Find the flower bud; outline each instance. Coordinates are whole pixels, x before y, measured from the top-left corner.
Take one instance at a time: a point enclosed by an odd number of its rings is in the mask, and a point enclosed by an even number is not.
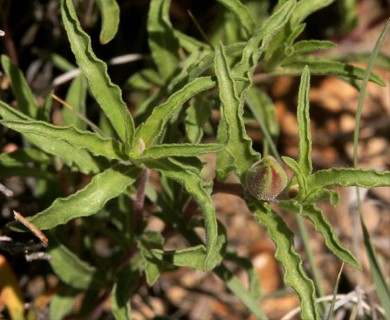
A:
[[[246,177],[246,183],[248,190],[252,196],[259,200],[271,200],[278,196],[283,190],[287,184],[287,176],[284,170],[274,157],[270,156],[265,156],[264,158],[258,161],[251,166],[247,172]]]

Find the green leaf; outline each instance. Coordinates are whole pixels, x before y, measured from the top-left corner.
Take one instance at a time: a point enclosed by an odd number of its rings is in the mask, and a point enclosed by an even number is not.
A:
[[[138,284],[139,277],[138,274],[129,267],[126,267],[117,273],[117,279],[114,285],[111,293],[112,299],[112,311],[115,319],[120,320],[131,320],[131,309],[130,300],[131,296],[135,289]]]
[[[144,69],[134,74],[126,81],[125,85],[125,89],[151,90],[150,89],[154,86],[153,85],[163,86],[164,82],[162,81],[161,77],[157,71],[153,69]]]
[[[216,216],[211,197],[202,184],[202,180],[199,176],[199,172],[192,167],[183,164],[173,159],[161,159],[159,160],[149,160],[144,163],[149,168],[160,171],[165,176],[181,184],[188,193],[192,195],[202,209],[205,221],[205,225],[207,245],[207,254],[204,266],[204,270],[210,270],[212,269],[221,262],[219,258],[218,237],[218,228]]]
[[[255,23],[252,18],[251,14],[247,6],[246,6],[238,0],[216,0],[223,5],[239,19],[240,24],[245,30],[247,34],[247,35],[251,35],[255,27]]]
[[[162,249],[163,247],[164,240],[161,234],[156,232],[145,232],[137,241],[137,245],[139,249],[145,264],[145,273],[147,282],[150,286],[154,284],[157,280],[161,273],[165,271],[172,270],[172,265],[156,258],[153,253],[152,249]]]
[[[275,108],[271,99],[267,94],[261,91],[256,87],[252,86],[248,91],[246,97],[246,101],[249,108],[254,116],[256,120],[259,124],[262,131],[265,137],[264,144],[268,144],[274,157],[281,163],[282,162],[278,152],[275,144],[277,139],[279,135],[279,126],[276,114]]]
[[[214,54],[209,50],[205,50],[201,49],[193,52],[183,61],[180,72],[171,80],[167,87],[167,93],[171,94],[179,90],[190,82],[200,77],[205,70],[212,65],[212,60],[210,57]],[[206,58],[206,66],[202,63]],[[207,68],[203,70],[203,66]],[[202,67],[198,68],[200,64]]]
[[[175,36],[169,17],[169,10],[171,2],[170,0],[152,0],[150,3],[147,26],[148,34],[148,41],[151,54],[160,74],[164,81],[166,81],[170,79],[178,69],[179,65],[179,57],[178,53],[179,43]]]
[[[309,68],[312,75],[324,75],[328,76],[331,75],[343,78],[360,79],[364,78],[364,70],[360,68],[350,65],[339,62],[327,60],[325,59],[312,56],[301,56],[285,60],[277,69],[273,70],[272,74],[281,75],[301,75],[304,67],[307,65]],[[380,77],[373,73],[370,78],[371,81],[380,85],[384,87],[384,82]]]
[[[217,83],[210,77],[201,77],[188,84],[181,89],[170,96],[167,101],[159,106],[155,107],[152,113],[148,118],[137,130],[137,134],[135,140],[139,143],[143,144],[146,149],[153,144],[162,133],[169,119],[181,108],[182,104],[192,97],[199,93],[214,87]],[[135,146],[132,151],[135,157],[139,152],[139,146]]]
[[[232,12],[228,8],[222,7],[218,7],[218,11],[216,16],[213,19],[212,23],[210,27],[211,33],[207,35],[207,40],[213,48],[221,41],[225,43],[236,43],[243,40],[248,38],[248,34],[242,26],[239,18]]]
[[[205,50],[210,51],[211,49],[209,45],[202,42],[178,30],[174,29],[174,34],[177,39],[178,39],[180,46],[184,48],[187,52],[191,53],[195,51],[201,50]]]
[[[60,150],[59,154],[52,153],[61,157],[61,148],[65,142],[71,147],[77,149],[84,149],[97,156],[103,156],[107,158],[121,160],[126,159],[123,145],[117,140],[109,138],[104,138],[92,132],[78,129],[73,126],[61,127],[52,125],[48,123],[40,121],[25,121],[21,120],[17,121],[11,121],[1,120],[0,123],[1,124],[11,129],[19,132],[29,137],[42,137],[49,143],[52,150]]]
[[[330,223],[324,215],[321,209],[318,208],[315,204],[307,205],[303,207],[296,201],[287,200],[289,201],[280,201],[280,207],[289,210],[299,213],[302,216],[312,222],[317,232],[319,232],[324,238],[326,246],[338,257],[343,261],[349,264],[357,269],[361,268],[360,264],[354,255],[347,249],[343,245],[335,233]]]
[[[205,55],[200,59],[197,60],[199,61],[195,61],[192,65],[188,67],[188,80],[186,81],[191,81],[197,78],[202,74],[209,68],[211,67],[214,62],[215,58],[214,56],[214,52]],[[238,43],[232,44],[225,47],[225,51],[227,56],[232,57],[236,57],[240,55],[242,51],[246,44],[245,42],[240,42]]]
[[[312,205],[307,208],[306,205],[300,213],[301,215],[312,222],[317,232],[321,233],[324,238],[326,246],[337,256],[342,260],[357,269],[361,269],[361,266],[359,262],[356,258],[349,250],[344,247],[336,235],[330,223],[323,214],[322,210],[315,206],[316,205]]]
[[[156,145],[149,148],[145,150],[139,158],[137,158],[137,161],[142,160],[140,161],[148,160],[164,158],[169,157],[192,157],[200,155],[209,153],[213,153],[223,149],[224,145],[220,144],[197,144],[183,143],[181,144],[168,144]]]
[[[219,265],[213,272],[218,275],[218,276],[225,284],[229,289],[231,291],[239,298],[258,319],[265,320],[267,319],[266,315],[260,309],[258,300],[253,297],[250,292],[246,290],[240,281],[228,268],[223,265]]]
[[[117,165],[94,176],[89,184],[80,190],[66,198],[57,198],[50,207],[27,219],[39,229],[44,230],[53,228],[59,225],[64,224],[77,217],[89,216],[94,214],[104,207],[108,200],[115,198],[125,191],[126,188],[134,183],[141,170],[137,167]],[[16,227],[15,223],[11,223],[14,230],[24,231],[24,229]]]
[[[346,186],[356,186],[360,187],[369,188],[381,186],[390,186],[390,171],[379,172],[379,171],[372,169],[339,168],[334,168],[332,169],[320,170],[316,172],[308,178],[308,188],[317,187]]]
[[[215,68],[218,81],[219,91],[219,97],[221,101],[221,109],[223,109],[222,115],[226,124],[227,133],[226,150],[234,159],[234,164],[240,176],[244,174],[252,164],[258,160],[259,154],[253,151],[252,146],[252,142],[246,132],[242,116],[243,112],[243,105],[244,101],[239,97],[235,83],[230,69],[227,60],[222,43],[216,48],[215,55]],[[217,156],[224,156],[220,154]]]
[[[0,163],[3,165],[18,165],[25,166],[27,162],[31,162],[43,164],[51,164],[52,158],[42,151],[30,148],[21,148],[9,153],[4,153],[0,154]]]
[[[50,245],[48,251],[51,257],[50,264],[57,276],[66,284],[73,288],[83,290],[96,290],[101,288],[105,285],[104,274],[99,274],[96,269],[87,263],[79,259],[76,255],[63,245],[59,243],[52,237],[50,237]]]
[[[45,179],[53,181],[57,179],[57,175],[46,168],[42,169],[38,167],[28,167],[26,164],[29,162],[34,162],[34,163],[47,165],[52,163],[52,158],[45,153],[41,151],[34,149],[28,149],[20,148],[10,153],[6,153],[0,154],[0,177],[4,178],[11,176],[31,176],[37,178]]]
[[[76,128],[85,130],[87,127],[87,123],[82,119],[85,118],[86,107],[87,86],[85,78],[83,75],[79,75],[72,81],[67,93],[65,101],[73,108],[70,110],[66,107],[64,107],[63,112],[63,126],[74,125]]]
[[[165,195],[161,194],[157,196],[156,191],[149,189],[148,196],[153,202],[158,204],[162,209],[160,217],[167,225],[175,226],[175,227],[183,236],[191,246],[198,246],[202,241],[194,229],[190,228],[188,223],[187,223],[181,219],[181,212],[177,212],[178,207],[180,211],[181,206],[172,206],[173,201],[164,201]],[[212,270],[240,300],[247,306],[250,311],[260,319],[267,319],[261,311],[259,307],[255,286],[255,280],[251,280],[251,292],[248,292],[238,278],[223,265],[221,265]],[[174,200],[178,199],[174,196]],[[217,227],[221,227],[220,223]],[[257,280],[257,275],[255,275],[255,276]]]
[[[131,116],[121,96],[121,91],[118,86],[112,83],[107,73],[107,67],[105,63],[96,57],[92,50],[90,38],[82,29],[78,20],[72,4],[72,0],[61,0],[61,12],[63,21],[71,46],[73,52],[76,58],[77,63],[88,80],[93,97],[94,96],[121,140],[127,150],[132,145],[134,132],[134,124]]]
[[[292,169],[298,181],[299,187],[299,193],[300,199],[303,199],[306,195],[308,191],[307,181],[307,177],[306,176],[302,171],[297,161],[289,157],[283,156],[282,158],[285,163]]]
[[[293,45],[294,55],[300,55],[304,53],[308,53],[321,51],[324,50],[328,50],[336,47],[336,45],[334,42],[321,40],[303,40],[297,42]]]
[[[274,37],[286,24],[289,20],[295,6],[295,0],[288,1],[267,20],[261,28],[257,29],[252,37],[246,44],[242,52],[242,56],[240,62],[233,67],[232,73],[235,79],[241,79],[242,83],[238,89],[237,96],[244,96],[251,84],[251,79],[255,68],[261,55],[267,48],[267,47]]]
[[[198,245],[198,246],[177,250],[165,251],[157,249],[153,250],[153,255],[158,259],[174,266],[183,267],[188,267],[193,268],[198,271],[203,271],[204,269],[206,254],[206,249],[204,245]]]
[[[310,204],[314,204],[322,200],[326,200],[328,201],[335,207],[337,206],[340,200],[340,196],[338,192],[333,190],[329,190],[325,188],[319,187],[315,188],[312,188],[303,200],[303,204],[306,205]]]
[[[54,90],[50,90],[50,91],[46,97],[43,106],[39,111],[37,116],[37,120],[41,120],[43,121],[50,122],[52,109],[53,102],[53,98]]]
[[[79,291],[71,287],[63,285],[60,289],[60,292],[56,294],[51,298],[49,308],[49,319],[54,320],[61,320],[65,318],[71,312],[76,300],[76,297]]]
[[[18,103],[18,106],[22,112],[36,120],[39,108],[34,96],[25,78],[22,73],[11,61],[7,56],[1,54],[1,61],[3,69],[5,73],[8,77],[10,81],[13,92]]]
[[[309,68],[305,65],[302,75],[300,84],[298,97],[297,116],[298,125],[299,145],[299,158],[298,163],[301,170],[303,174],[307,177],[311,174],[312,170],[312,161],[311,159],[312,155],[311,144],[312,146],[310,127],[309,101],[310,79],[310,73]]]
[[[120,17],[120,11],[118,3],[114,0],[97,0],[97,4],[101,13],[102,17],[102,26],[100,34],[100,44],[106,44],[112,40],[116,34],[118,30],[119,23]]]
[[[317,11],[323,8],[328,6],[336,0],[300,0],[298,2],[291,19],[291,24],[294,26],[306,19],[308,16]]]
[[[76,66],[75,66],[59,54],[40,48],[35,47],[32,52],[41,58],[50,62],[57,68],[62,71],[67,72],[76,69]]]
[[[229,174],[235,170],[234,159],[230,152],[219,152],[217,154],[216,169],[216,173],[217,179],[222,181],[228,178]],[[229,133],[226,118],[224,115],[224,108],[220,108],[220,120],[218,125],[217,140],[218,143],[225,144],[229,141]]]
[[[241,268],[243,268],[246,272],[248,276],[249,287],[248,290],[250,294],[253,298],[255,300],[259,300],[261,297],[261,286],[259,277],[250,259],[243,257],[237,256],[237,254],[232,252],[228,252],[225,257],[226,262],[227,261],[231,261],[235,263]]]
[[[86,150],[79,150],[70,145],[67,142],[59,140],[52,146],[52,140],[43,135],[38,135],[34,133],[29,133],[25,132],[24,136],[28,141],[36,146],[40,149],[49,154],[55,155],[59,157],[71,168],[74,163],[81,172],[88,174],[89,173],[96,173],[100,171],[99,165],[91,155]],[[19,112],[15,109],[1,101],[0,102],[0,116],[10,122],[12,121],[18,122],[35,123],[36,121]]]
[[[58,175],[51,172],[46,169],[35,168],[27,167],[26,167],[25,163],[23,166],[19,164],[17,165],[4,165],[0,163],[0,177],[2,178],[16,176],[29,177],[33,177],[38,179],[42,179],[54,181],[58,181]]]
[[[293,234],[279,215],[273,211],[269,205],[267,205],[247,199],[247,203],[254,215],[257,221],[266,228],[269,235],[276,247],[275,257],[282,265],[284,269],[284,282],[295,290],[299,297],[301,305],[301,319],[320,319],[316,306],[314,285],[311,279],[306,274],[303,268],[301,259],[294,247]]]
[[[196,246],[178,250],[173,250],[165,251],[157,249],[153,250],[153,255],[159,259],[174,266],[183,267],[189,267],[193,268],[198,271],[203,271],[206,262],[207,256],[207,250],[203,244]],[[226,230],[222,224],[218,223],[218,241],[217,247],[219,255],[218,260],[222,261],[225,255],[227,240]]]
[[[204,132],[204,127],[210,116],[212,105],[211,101],[204,96],[206,95],[199,95],[191,99],[189,108],[186,111],[185,126],[186,132],[186,136],[189,142],[194,143],[200,143],[202,139]]]

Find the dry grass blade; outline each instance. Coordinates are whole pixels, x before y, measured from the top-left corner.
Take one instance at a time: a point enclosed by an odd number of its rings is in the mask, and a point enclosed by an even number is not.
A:
[[[48,245],[48,240],[46,236],[38,229],[24,217],[19,213],[15,211],[13,211],[15,219],[16,220],[20,222],[27,228],[37,237],[38,237],[44,246],[47,247]]]

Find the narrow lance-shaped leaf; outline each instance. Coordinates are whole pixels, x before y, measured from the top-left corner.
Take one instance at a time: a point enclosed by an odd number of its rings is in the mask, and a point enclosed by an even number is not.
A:
[[[26,164],[4,165],[3,165],[0,160],[0,176],[3,178],[15,176],[28,177],[34,177],[38,179],[43,179],[47,180],[56,181],[58,180],[58,175],[45,169],[45,170],[39,168],[35,168],[27,167]]]
[[[76,129],[74,126],[61,127],[52,125],[42,121],[9,121],[1,120],[0,123],[5,126],[11,129],[19,132],[25,135],[43,137],[48,141],[50,141],[50,147],[54,149],[57,143],[61,144],[66,141],[71,147],[78,149],[84,149],[97,156],[103,156],[112,159],[124,160],[126,157],[123,146],[119,141],[111,138],[104,138],[96,134],[89,131]]]
[[[27,219],[39,229],[44,230],[50,229],[67,222],[77,217],[82,217],[92,215],[98,212],[111,199],[115,198],[125,191],[126,188],[134,183],[137,177],[142,170],[140,168],[121,165],[118,165],[108,169],[101,173],[94,176],[91,181],[87,186],[66,198],[59,198],[54,201],[50,207]],[[13,229],[24,230],[14,223],[11,223]]]
[[[216,82],[210,77],[202,77],[193,81],[178,91],[171,95],[167,101],[154,109],[152,113],[145,122],[140,126],[136,136],[137,143],[143,143],[145,148],[145,149],[152,145],[162,133],[169,119],[181,108],[182,104],[195,95],[216,86]],[[140,152],[138,145],[133,148],[132,155],[136,155]]]
[[[170,0],[152,0],[150,3],[147,26],[148,32],[148,41],[152,56],[161,76],[165,81],[171,78],[178,68],[179,62],[178,47],[179,49],[178,41],[175,36],[169,17],[169,10],[171,2]]]
[[[60,288],[58,293],[53,296],[50,301],[48,318],[52,320],[61,320],[65,318],[71,312],[76,301],[79,290],[73,288],[69,286],[62,285]]]
[[[161,273],[168,271],[173,269],[172,265],[156,258],[153,254],[152,249],[162,249],[163,247],[164,240],[161,234],[156,232],[146,232],[138,239],[137,244],[138,247],[144,262],[144,270],[146,277],[147,283],[152,286],[157,280]]]
[[[205,260],[204,269],[206,270],[210,270],[220,263],[219,254],[220,248],[218,248],[218,228],[215,210],[213,206],[212,200],[210,195],[203,186],[201,178],[199,177],[199,173],[189,166],[185,166],[172,159],[162,159],[158,160],[149,160],[144,162],[148,167],[159,171],[168,178],[172,179],[180,183],[185,188],[188,193],[192,195],[202,209],[205,221],[205,225],[207,245],[207,256]]]
[[[347,249],[343,245],[335,233],[330,223],[324,215],[321,209],[319,209],[315,204],[303,206],[296,201],[287,200],[289,201],[281,201],[280,204],[281,208],[299,213],[301,215],[312,222],[316,230],[321,233],[324,238],[327,247],[338,257],[343,261],[349,264],[357,269],[361,268],[360,264],[354,255]]]
[[[247,6],[242,3],[238,0],[217,0],[226,7],[239,19],[240,23],[245,30],[248,35],[251,35],[255,27],[255,23],[252,18],[251,14]]]
[[[58,179],[57,175],[49,170],[36,167],[30,167],[26,166],[26,163],[30,162],[39,164],[43,164],[47,165],[52,163],[52,157],[45,153],[39,150],[35,149],[28,149],[20,148],[12,152],[0,154],[0,176],[3,178],[10,176],[32,176],[37,178],[41,178],[49,180],[54,180]]]
[[[86,109],[87,83],[84,76],[80,74],[72,82],[68,90],[65,101],[72,107],[72,111],[66,107],[64,107],[63,112],[63,125],[73,125],[79,129],[87,129],[87,123],[82,119],[85,117]]]
[[[226,148],[226,152],[217,152],[216,171],[216,176],[218,180],[223,180],[227,179],[228,175],[235,170],[234,158],[230,152]],[[220,118],[218,126],[217,137],[217,142],[221,144],[226,144],[229,139],[229,134],[227,120],[224,114],[225,114],[224,108],[220,108]]]
[[[238,256],[237,253],[231,252],[227,252],[225,257],[225,261],[230,261],[236,264],[245,271],[248,277],[248,291],[253,299],[258,301],[262,297],[260,280],[257,272],[252,262],[249,258]]]
[[[142,69],[142,70],[134,74],[128,78],[124,86],[125,91],[126,90],[134,89],[141,90],[149,90],[155,85],[159,86],[163,86],[164,84],[158,72],[154,69]]]
[[[356,258],[349,250],[344,247],[334,232],[332,227],[330,223],[326,218],[320,209],[314,205],[310,206],[301,210],[301,215],[310,220],[313,224],[318,232],[320,232],[323,236],[327,247],[337,256],[342,260],[357,269],[361,269],[360,264]]]
[[[282,162],[276,147],[276,141],[279,135],[279,126],[278,121],[276,115],[275,108],[269,96],[255,87],[251,87],[248,91],[246,97],[246,101],[249,108],[254,116],[260,127],[265,137],[264,146],[265,144],[264,150],[269,147],[273,155],[280,163]]]
[[[205,55],[200,59],[188,67],[188,81],[191,81],[197,78],[202,74],[209,68],[211,67],[214,61],[214,52]],[[241,42],[233,44],[229,45],[228,44],[225,48],[226,53],[229,57],[231,56],[235,57],[240,56],[241,53],[246,44],[247,43]]]
[[[210,51],[210,49],[211,49],[209,45],[194,38],[178,30],[174,29],[174,34],[177,39],[178,39],[180,46],[190,53],[191,53],[198,50],[206,50]]]
[[[263,320],[269,319],[265,315],[260,308],[258,300],[253,297],[250,292],[245,289],[241,281],[224,265],[220,265],[213,271],[225,284],[229,289],[231,291],[239,298],[258,319]]]
[[[302,171],[302,170],[300,166],[296,160],[289,157],[283,156],[282,158],[285,163],[292,169],[298,182],[300,188],[299,191],[299,199],[302,200],[306,195],[308,191],[307,182],[307,177]]]
[[[259,319],[266,319],[266,316],[262,313],[258,303],[258,297],[255,291],[248,292],[244,287],[241,281],[230,271],[222,264],[213,270],[213,271],[226,285],[228,289],[232,291],[248,308]],[[161,196],[158,196],[159,200],[157,202],[164,212],[160,218],[170,225],[174,224],[191,246],[197,246],[201,241],[200,236],[184,222],[180,219],[180,215],[172,212],[172,208],[163,200]],[[154,197],[150,191],[147,196],[152,199],[156,199],[156,195]],[[152,193],[155,193],[154,189]]]
[[[293,14],[291,20],[292,25],[294,26],[301,22],[308,16],[314,12],[315,12],[323,8],[328,6],[336,0],[299,0]]]
[[[80,150],[75,148],[65,141],[59,140],[55,143],[49,138],[44,135],[38,135],[34,133],[25,132],[24,136],[28,141],[47,153],[57,156],[68,165],[72,167],[74,163],[81,172],[88,174],[89,173],[96,173],[100,171],[98,163],[95,160],[86,150]],[[8,121],[12,121],[29,123],[33,123],[36,121],[28,117],[0,100],[0,116]],[[5,125],[8,122],[4,122]]]
[[[4,71],[10,80],[12,89],[18,103],[18,106],[21,111],[32,118],[36,119],[39,110],[38,105],[32,92],[25,78],[22,73],[11,61],[7,56],[3,55],[2,54],[1,59],[2,66]]]
[[[3,165],[14,164],[21,164],[25,165],[26,162],[31,162],[43,164],[50,164],[52,160],[51,156],[39,150],[31,148],[19,148],[14,151],[8,153],[4,153],[0,154],[0,161]]]
[[[157,159],[161,158],[170,157],[191,157],[198,156],[204,154],[216,152],[224,148],[224,144],[190,144],[184,143],[182,144],[165,144],[152,146],[144,151],[140,157],[136,159],[138,160]]]
[[[48,250],[51,257],[50,263],[53,269],[62,281],[73,288],[83,290],[94,289],[96,290],[104,286],[104,281],[101,275],[98,277],[96,268],[79,259],[76,255],[63,245],[59,243],[51,236],[49,243],[51,244]],[[55,245],[52,244],[56,241]]]
[[[171,264],[174,266],[185,267],[190,267],[203,272],[207,257],[207,250],[203,244],[195,246],[178,250],[171,250],[167,251],[159,250],[153,250],[153,255],[159,259]],[[222,224],[218,222],[218,246],[221,250],[220,255],[222,256],[218,259],[222,259],[225,255],[227,240],[226,230]]]
[[[74,64],[71,63],[62,56],[59,54],[40,48],[35,47],[33,52],[39,57],[43,59],[51,62],[55,67],[64,72],[72,71],[73,70],[77,68]]]
[[[227,145],[226,149],[234,159],[234,164],[240,175],[244,174],[251,165],[253,163],[259,158],[259,154],[253,151],[252,146],[252,142],[246,132],[242,116],[243,112],[243,105],[244,101],[239,98],[235,84],[227,60],[222,43],[216,48],[215,55],[215,67],[219,88],[219,97],[221,101],[221,107],[223,111],[224,120],[226,123],[228,135]]]
[[[244,96],[247,89],[248,90],[251,84],[251,79],[255,68],[261,55],[273,38],[289,20],[289,18],[295,5],[295,1],[291,0],[288,1],[268,19],[262,27],[256,30],[253,36],[246,44],[242,52],[242,56],[240,62],[236,64],[232,71],[235,79],[240,79],[241,83],[237,88],[237,96]]]
[[[186,110],[185,127],[186,137],[188,142],[195,143],[200,143],[204,134],[204,127],[207,121],[209,120],[212,106],[212,102],[203,95],[199,95],[190,100],[189,108]]]
[[[199,245],[197,246],[191,247],[179,250],[163,251],[165,250],[153,250],[153,255],[160,260],[173,265],[173,266],[184,267],[189,267],[194,269],[198,271],[203,271],[204,269],[206,254],[206,247],[203,245]]]
[[[386,171],[382,172],[372,169],[339,168],[334,168],[332,169],[320,170],[316,172],[308,178],[308,188],[313,187],[350,186],[356,186],[360,187],[369,188],[383,186],[390,186],[390,171]]]
[[[119,6],[116,0],[98,0],[97,3],[101,13],[102,17],[102,25],[100,35],[100,41],[102,44],[106,44],[112,40],[117,32],[119,24],[120,14],[119,10]]]
[[[302,74],[299,90],[298,100],[297,115],[298,124],[299,146],[299,160],[298,162],[302,172],[305,176],[309,176],[312,170],[311,151],[311,147],[312,143],[311,138],[310,124],[309,103],[310,76],[309,69],[306,65]]]
[[[63,21],[71,46],[73,52],[76,58],[77,63],[88,80],[90,87],[92,93],[112,125],[121,140],[124,144],[126,149],[130,148],[133,142],[134,124],[131,116],[121,96],[121,91],[118,86],[113,84],[107,73],[107,67],[105,63],[96,57],[91,46],[91,41],[89,37],[82,29],[78,20],[71,0],[61,0],[61,12]]]
[[[336,47],[336,45],[334,42],[321,40],[302,40],[304,41],[299,41],[294,44],[293,46],[294,54],[300,54],[313,52],[317,52],[323,50],[328,50]]]
[[[364,76],[364,70],[360,68],[340,62],[327,60],[323,58],[314,57],[314,56],[301,56],[297,57],[293,57],[285,61],[278,67],[272,71],[272,74],[279,75],[279,74],[286,75],[295,75],[293,76],[301,75],[303,69],[306,65],[309,67],[311,75],[324,75],[328,76],[331,75],[343,78],[358,79],[362,79]],[[380,77],[373,73],[370,77],[370,81],[383,86],[385,85],[383,81]]]
[[[117,280],[113,287],[111,294],[112,298],[112,311],[115,318],[119,320],[132,320],[131,313],[130,299],[132,294],[138,283],[138,279],[139,277],[138,273],[134,271],[128,266],[121,270],[117,275]]]
[[[248,205],[260,224],[266,227],[268,233],[276,247],[276,251],[275,256],[282,265],[284,269],[284,279],[285,283],[293,288],[297,293],[299,297],[301,306],[301,319],[320,319],[316,306],[314,285],[311,279],[306,274],[303,268],[301,259],[294,247],[293,234],[279,215],[272,211],[271,207],[248,199],[247,201]]]

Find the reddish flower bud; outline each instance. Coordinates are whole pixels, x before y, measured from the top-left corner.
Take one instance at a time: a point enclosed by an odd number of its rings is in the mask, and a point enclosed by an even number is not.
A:
[[[252,196],[259,200],[271,200],[278,196],[283,190],[287,184],[287,176],[284,170],[274,157],[270,156],[267,156],[252,165],[247,172],[246,177],[246,181],[247,187]]]

